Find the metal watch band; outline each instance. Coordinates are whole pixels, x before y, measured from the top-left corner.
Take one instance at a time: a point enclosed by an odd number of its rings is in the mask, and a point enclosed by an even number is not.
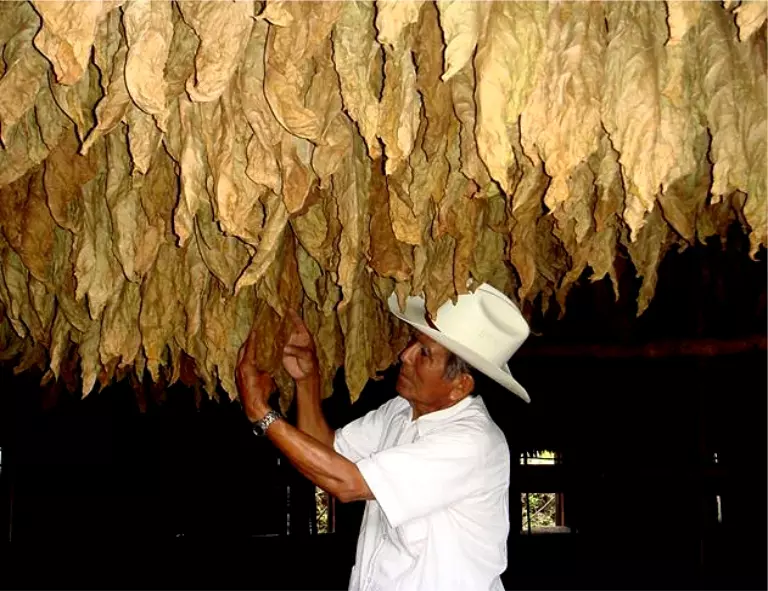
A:
[[[254,433],[259,436],[265,435],[267,430],[271,424],[282,417],[280,413],[274,410],[270,410],[263,418],[259,420],[254,422]]]

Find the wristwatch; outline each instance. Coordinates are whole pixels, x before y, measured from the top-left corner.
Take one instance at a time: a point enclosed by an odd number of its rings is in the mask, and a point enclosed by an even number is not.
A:
[[[253,432],[258,436],[262,436],[266,435],[266,432],[270,425],[277,420],[282,418],[282,415],[278,412],[274,410],[270,410],[262,419],[258,420],[253,423]]]

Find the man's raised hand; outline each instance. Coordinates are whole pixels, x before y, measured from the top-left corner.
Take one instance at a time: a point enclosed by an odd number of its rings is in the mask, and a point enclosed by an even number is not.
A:
[[[283,365],[291,377],[298,382],[312,378],[319,379],[319,368],[314,343],[310,333],[299,314],[292,309],[288,313],[291,319],[293,326],[286,345],[283,351]]]

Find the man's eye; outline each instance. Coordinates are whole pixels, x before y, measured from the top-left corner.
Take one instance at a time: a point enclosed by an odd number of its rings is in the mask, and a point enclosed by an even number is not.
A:
[[[429,357],[429,350],[425,347],[421,347],[420,351],[422,356]]]

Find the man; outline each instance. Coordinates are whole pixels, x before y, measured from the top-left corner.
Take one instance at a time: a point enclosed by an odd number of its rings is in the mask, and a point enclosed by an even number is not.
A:
[[[334,433],[323,418],[320,402],[320,378],[312,338],[301,319],[293,312],[294,329],[284,350],[283,364],[297,384],[298,429],[291,426],[267,406],[273,387],[270,377],[257,370],[252,360],[253,334],[245,344],[238,363],[237,383],[246,414],[307,478],[343,502],[367,500],[349,589],[365,591],[390,590],[502,590],[499,576],[506,568],[506,542],[509,529],[508,500],[510,457],[505,437],[489,416],[482,399],[473,395],[476,370],[528,401],[527,391],[510,375],[506,362],[528,336],[528,326],[516,306],[503,294],[485,283],[473,293],[459,296],[457,303],[447,302],[432,320],[427,316],[423,298],[409,297],[402,313],[393,294],[389,301],[390,311],[417,329],[417,335],[401,355],[402,364],[396,385],[399,396]]]

